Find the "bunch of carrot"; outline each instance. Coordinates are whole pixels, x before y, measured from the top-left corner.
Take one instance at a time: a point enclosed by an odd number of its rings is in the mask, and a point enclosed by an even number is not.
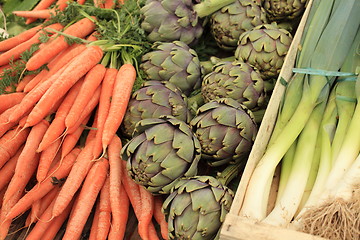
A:
[[[69,0],[40,0],[37,4],[32,10],[27,10],[15,11],[12,13],[18,16],[26,18],[25,24],[29,24],[32,23],[38,19],[50,19],[51,17],[56,15],[58,11],[63,11],[68,5]],[[124,0],[94,0],[93,3],[95,7],[109,9],[114,9],[118,5],[122,5]],[[83,5],[87,0],[76,0],[77,4]]]
[[[153,223],[153,218],[160,225],[162,238],[167,239],[167,224],[161,210],[162,198],[155,197],[131,180],[125,172],[125,162],[120,157],[121,141],[117,131],[123,119],[136,77],[136,69],[131,62],[116,64],[117,52],[107,52],[100,46],[95,44],[97,37],[94,21],[96,17],[85,17],[66,27],[56,24],[45,27],[36,27],[0,43],[0,65],[10,67],[11,63],[37,43],[38,48],[25,64],[21,80],[16,85],[16,92],[0,95],[0,239],[4,239],[9,233],[10,226],[14,219],[27,213],[27,219],[24,227],[28,227],[27,239],[53,239],[66,221],[66,227],[63,239],[79,239],[92,211],[94,211],[89,239],[123,239],[128,219],[130,204],[138,220],[138,232],[142,239],[159,239]],[[72,36],[85,41],[70,44],[65,36]],[[50,38],[45,42],[39,42],[39,34],[45,34]]]

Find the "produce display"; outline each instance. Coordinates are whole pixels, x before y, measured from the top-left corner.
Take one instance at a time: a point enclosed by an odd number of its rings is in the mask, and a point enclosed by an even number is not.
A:
[[[2,16],[0,23],[0,125],[0,239],[131,239],[219,239],[221,227],[236,198],[236,192],[275,86],[280,80],[286,89],[269,144],[249,183],[241,213],[245,217],[283,227],[293,224],[301,231],[330,238],[358,239],[358,202],[354,200],[358,194],[355,190],[357,173],[360,141],[357,136],[357,106],[358,88],[360,1],[353,0],[314,1],[298,54],[292,80],[278,79],[308,0],[2,0],[0,4]],[[269,189],[276,168],[282,168],[275,208],[267,215]],[[336,233],[324,231],[320,222],[335,224]],[[340,203],[333,208],[343,193],[349,193],[344,209]]]

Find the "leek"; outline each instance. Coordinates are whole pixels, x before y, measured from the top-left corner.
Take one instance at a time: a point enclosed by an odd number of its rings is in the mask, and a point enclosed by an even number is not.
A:
[[[266,209],[269,191],[268,186],[268,182],[272,180],[272,174],[282,158],[303,130],[312,114],[313,110],[327,100],[329,90],[334,83],[335,77],[320,75],[311,75],[305,74],[301,99],[295,111],[292,116],[277,136],[268,147],[254,170],[249,182],[240,213],[241,216],[247,217],[256,220],[263,220],[266,216]],[[308,52],[311,58],[306,62],[302,56],[298,59],[303,63],[302,67],[330,71],[338,71],[342,65],[348,53],[360,23],[360,1],[356,0],[343,1],[339,4],[339,0],[335,0],[332,5],[331,12],[328,12],[330,1],[321,1],[317,7],[317,11],[324,11],[325,15],[322,16],[326,19],[330,16],[323,29],[313,29],[309,28],[304,38],[312,38],[308,35],[313,32],[320,33],[319,40],[314,42],[304,40],[308,45],[315,44],[312,51]],[[294,187],[292,194],[300,195],[296,193],[298,188]],[[304,167],[312,164],[305,163],[308,159],[304,159]],[[304,46],[300,54],[307,51]],[[314,13],[313,17],[321,15],[322,12],[318,14]],[[309,24],[314,24],[311,20]],[[297,170],[302,172],[302,169]]]

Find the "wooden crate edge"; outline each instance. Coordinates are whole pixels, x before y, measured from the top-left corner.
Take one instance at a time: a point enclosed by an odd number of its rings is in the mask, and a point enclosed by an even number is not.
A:
[[[221,240],[327,240],[327,239],[309,234],[292,229],[288,228],[284,228],[272,226],[267,224],[258,222],[254,222],[236,215],[230,213],[226,215],[226,220],[223,225],[221,231]]]

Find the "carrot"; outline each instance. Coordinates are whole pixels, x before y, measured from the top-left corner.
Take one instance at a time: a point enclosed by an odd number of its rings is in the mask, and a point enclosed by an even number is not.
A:
[[[50,77],[47,80],[40,84],[35,88],[28,92],[21,102],[21,103],[17,105],[17,108],[13,110],[8,119],[9,122],[12,122],[19,121],[20,118],[24,116],[27,112],[32,110],[34,106],[50,87],[54,82],[65,70],[67,66],[65,66],[62,68]]]
[[[59,107],[52,122],[51,121],[50,125],[38,147],[37,152],[41,152],[42,151],[48,147],[55,141],[59,138],[65,129],[65,119],[67,115],[67,114],[76,98],[78,94],[82,84],[83,79],[80,79],[69,91]]]
[[[100,8],[104,8],[104,0],[94,0],[94,6]]]
[[[57,8],[62,11],[63,10],[69,5],[66,3],[70,0],[57,0],[56,5],[55,3],[56,7]]]
[[[78,196],[75,204],[70,215],[66,230],[62,240],[76,239],[80,239],[79,238],[86,222],[95,203],[97,197],[99,193],[105,182],[109,165],[107,159],[103,158],[100,160],[95,162],[95,163],[91,168],[85,179],[84,183]]]
[[[32,164],[37,154],[36,150],[45,132],[49,125],[48,121],[44,120],[38,124],[31,128],[30,132],[27,138],[23,149],[18,159],[16,166],[14,175],[12,178],[6,194],[4,197],[5,202],[8,198],[10,196],[20,189],[18,186],[26,185],[28,182],[24,183],[25,176],[27,176],[27,171],[28,165]]]
[[[50,87],[40,99],[38,103],[34,107],[30,113],[27,119],[27,126],[31,126],[35,124],[47,115],[52,106],[62,97],[67,93],[70,88],[94,66],[99,62],[103,55],[103,52],[101,48],[97,46],[89,46],[69,64],[64,71],[54,83]]]
[[[94,93],[93,97],[91,98],[84,108],[75,124],[70,128],[66,128],[65,132],[68,134],[70,134],[76,131],[81,124],[84,119],[93,113],[94,110],[98,104],[100,96],[101,86],[98,86],[98,87]]]
[[[37,4],[33,9],[33,10],[37,10],[46,9],[50,7],[56,0],[40,0]],[[27,18],[25,22],[27,24],[29,24],[37,20],[37,18]]]
[[[3,203],[3,197],[6,191],[7,187],[7,186],[8,185],[4,186],[4,188],[0,190],[0,213],[1,211],[1,207]],[[0,225],[1,223],[1,216],[0,218]]]
[[[142,202],[141,209],[141,215],[139,219],[138,225],[138,229],[139,233],[141,232],[143,236],[141,237],[144,239],[150,239],[149,236],[149,227],[150,223],[152,220],[154,209],[154,198],[152,194],[143,187],[141,186],[138,188],[140,189],[141,201]]]
[[[57,23],[44,28],[43,30],[39,31],[33,36],[29,39],[24,42],[21,43],[12,48],[7,51],[0,54],[0,66],[10,63],[11,61],[19,59],[22,53],[29,49],[34,44],[40,43],[39,37],[43,34],[47,34],[47,32],[52,32],[48,29],[50,28],[54,28],[53,29],[59,30],[62,28],[61,24]]]
[[[0,182],[0,190],[4,189],[5,187],[6,186],[7,186],[11,179],[14,174],[17,161],[21,152],[23,148],[23,146],[21,146],[18,150],[16,154],[0,169],[0,177],[1,175]]]
[[[159,225],[162,238],[166,240],[168,239],[168,223],[167,223],[165,215],[162,210],[163,200],[161,196],[155,196],[154,199],[154,217],[156,221]]]
[[[109,170],[110,186],[110,201],[111,207],[113,214],[112,222],[112,226],[109,234],[109,238],[114,239],[122,239],[124,234],[124,220],[122,215],[129,209],[122,205],[124,200],[122,195],[127,193],[121,192],[121,181],[123,173],[122,170],[120,154],[122,146],[120,138],[116,134],[109,145],[108,152],[109,165],[110,172]]]
[[[95,158],[99,157],[102,152],[102,133],[104,129],[104,124],[109,111],[111,100],[114,85],[116,77],[118,71],[115,67],[111,67],[106,69],[106,71],[102,84],[98,108],[97,123],[96,142],[94,147],[93,154]]]
[[[46,180],[41,183],[38,183],[22,197],[10,211],[6,217],[6,219],[12,219],[29,209],[32,204],[37,200],[43,197],[56,186],[57,182],[58,181],[66,177],[69,173],[77,157],[81,151],[79,148],[74,148],[62,161],[57,164],[50,170]]]
[[[18,122],[9,122],[8,119],[14,109],[17,108],[16,104],[15,106],[9,108],[0,114],[0,137],[1,137],[9,130],[18,124]]]
[[[30,18],[50,19],[50,18],[56,15],[56,13],[55,9],[42,9],[38,10],[25,10],[13,11],[12,13],[17,16],[19,17]]]
[[[104,8],[108,9],[112,9],[115,8],[115,1],[113,0],[105,0],[104,7]]]
[[[100,204],[98,200],[95,204],[96,204],[94,212],[94,214],[90,230],[90,234],[88,240],[97,240],[97,236],[98,226],[100,210]]]
[[[31,210],[26,220],[25,225],[27,227],[34,223],[39,219],[46,209],[56,197],[60,189],[61,188],[53,188],[51,191],[42,198],[36,201],[32,204]]]
[[[61,154],[61,158],[62,158],[68,154],[76,145],[80,138],[84,130],[84,128],[89,120],[90,116],[88,116],[82,123],[78,128],[77,130],[70,134],[65,135],[64,138],[62,145]]]
[[[20,131],[17,129],[12,129],[14,130],[10,130],[0,138],[0,167],[1,167],[13,156],[14,156],[20,147],[26,140],[30,131],[30,130],[26,129],[22,131]]]
[[[41,66],[49,62],[52,58],[58,54],[67,47],[70,46],[63,35],[59,35],[53,42],[50,46],[45,47],[40,50],[27,61],[26,65],[26,69],[32,71],[37,69]],[[64,33],[75,37],[83,38],[91,33],[95,30],[95,25],[92,20],[84,18],[67,27],[64,31]]]
[[[29,74],[23,77],[23,78],[18,84],[16,88],[16,92],[24,92],[25,86],[36,76],[38,75],[36,74]]]
[[[0,239],[4,239],[7,237],[10,226],[12,222],[13,221],[5,218],[5,217],[7,213],[12,207],[14,205],[15,205],[18,200],[19,199],[20,199],[23,194],[24,190],[22,190],[17,192],[13,195],[11,197],[7,202],[3,201],[2,204],[0,215]],[[4,197],[6,193],[7,192],[5,192]]]
[[[44,81],[50,76],[56,72],[68,63],[76,56],[80,54],[86,47],[84,44],[73,44],[51,60],[47,66],[49,70],[45,69],[44,69],[29,83],[23,91],[28,92],[38,84],[39,84]]]
[[[73,205],[73,200],[66,209],[57,217],[51,220],[49,226],[48,225],[45,229],[47,230],[43,233],[41,240],[54,240],[58,232],[61,228],[64,222],[65,222],[69,215]],[[41,219],[48,219],[49,217],[48,218],[45,214]],[[50,215],[52,209],[49,209]]]
[[[32,229],[26,238],[26,240],[35,240],[42,239],[43,236],[51,225],[57,218],[52,219],[51,216],[52,208],[54,203],[57,196],[58,195],[55,195],[50,203],[41,215],[39,220]],[[71,202],[67,208],[66,208],[62,214],[67,215],[69,215],[70,210],[71,212],[71,207],[72,203]],[[63,217],[60,214],[59,218]]]
[[[20,44],[28,40],[33,37],[36,33],[40,31],[43,27],[42,25],[38,25],[36,26],[24,31],[17,35],[4,40],[0,42],[0,52],[4,52],[15,47]]]
[[[76,160],[61,190],[59,195],[56,200],[53,210],[53,217],[58,216],[65,208],[69,203],[76,192],[80,187],[88,173],[90,169],[94,163],[92,160],[92,156],[91,152],[93,144],[93,140],[83,148]]]
[[[117,217],[119,226],[115,226],[113,225],[117,223],[112,224],[110,230],[108,239],[111,240],[124,239],[128,218],[129,217],[130,201],[128,196],[124,188],[124,186],[121,182],[120,187],[120,199],[119,197],[120,206],[119,210],[116,214],[116,209],[113,211],[112,209],[113,215],[112,214],[114,220],[115,214]]]
[[[104,77],[106,69],[104,65],[100,64],[97,64],[91,69],[89,71],[85,76],[83,83],[79,92],[78,96],[75,100],[65,120],[65,124],[68,129],[74,126],[77,121],[80,114],[83,111],[84,107],[90,100],[93,96],[96,90],[102,81]]]
[[[98,222],[97,237],[96,239],[101,240],[105,240],[107,239],[111,224],[111,214],[112,212],[110,204],[110,181],[109,177],[106,177],[106,179],[100,192],[99,208],[100,208],[99,218]]]
[[[0,95],[0,113],[1,113],[17,104],[21,102],[21,101],[24,97],[27,94],[20,92],[13,92],[15,93],[4,94]]]
[[[128,103],[136,77],[136,72],[135,67],[131,64],[125,64],[120,67],[118,72],[114,87],[111,104],[107,118],[104,125],[104,129],[102,137],[103,152],[104,152],[121,124],[122,121],[127,108]]]
[[[84,4],[86,0],[77,0],[77,3],[81,5],[83,5]]]
[[[38,169],[37,168],[36,178],[38,182],[42,182],[46,177],[49,169],[50,169],[51,163],[53,162],[57,155],[60,157],[60,154],[57,153],[59,152],[61,145],[61,139],[58,139],[54,142],[48,147],[42,151],[40,155],[40,159]]]
[[[152,240],[159,240],[159,238],[157,232],[153,223],[154,222],[150,222],[149,227],[149,239]]]

